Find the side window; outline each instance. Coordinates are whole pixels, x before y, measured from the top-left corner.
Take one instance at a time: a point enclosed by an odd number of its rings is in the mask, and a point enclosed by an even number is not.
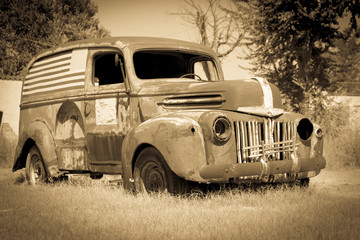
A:
[[[214,81],[217,80],[217,76],[216,69],[213,62],[208,60],[201,60],[203,61],[199,61],[195,62],[194,67],[194,73],[201,77],[201,79],[210,81]]]
[[[94,64],[95,68],[94,73],[94,85],[96,86],[101,85],[105,85],[123,83],[125,75],[124,60],[123,56],[117,53],[106,53],[99,55],[95,58],[95,62]]]

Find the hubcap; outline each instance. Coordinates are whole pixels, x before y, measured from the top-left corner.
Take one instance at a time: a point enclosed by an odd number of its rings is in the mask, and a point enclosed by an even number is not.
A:
[[[43,174],[43,170],[41,161],[38,156],[34,155],[32,158],[32,166],[33,180],[36,182],[38,182],[42,180]]]
[[[155,163],[151,162],[147,164],[146,164],[143,169],[144,169],[143,174],[144,172],[144,181],[146,190],[150,191],[151,192],[157,192],[165,190],[166,186],[163,170]]]

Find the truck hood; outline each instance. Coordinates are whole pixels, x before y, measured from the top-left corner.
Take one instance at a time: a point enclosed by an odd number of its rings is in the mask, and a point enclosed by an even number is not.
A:
[[[263,116],[272,117],[281,115],[283,112],[280,93],[276,86],[261,78],[251,78],[247,79],[212,82],[203,82],[186,79],[171,80],[167,79],[161,80],[147,80],[142,83],[138,94],[147,96],[152,95],[158,96],[156,105],[161,105],[165,108],[178,109],[219,109],[235,111]]]

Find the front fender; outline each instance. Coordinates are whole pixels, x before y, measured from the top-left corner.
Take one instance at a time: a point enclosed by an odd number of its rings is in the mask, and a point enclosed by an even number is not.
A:
[[[159,150],[172,171],[177,175],[188,180],[197,181],[202,179],[199,174],[199,170],[202,165],[206,164],[206,158],[204,141],[202,129],[196,121],[188,117],[182,116],[164,116],[151,119],[145,122],[144,122],[134,129],[125,137],[122,148],[123,170],[123,178],[126,181],[132,178],[133,164],[137,156],[137,149],[141,146],[152,146]]]
[[[55,151],[56,145],[52,134],[48,126],[42,121],[37,120],[31,123],[26,130],[22,138],[24,140],[24,145],[26,145],[25,142],[30,139],[35,142],[35,143],[39,149],[43,159],[44,164],[48,177],[55,177],[59,175],[57,156]],[[20,161],[26,161],[26,158],[27,153],[23,153],[15,160],[14,167]],[[23,151],[25,150],[25,146],[24,146],[22,150]],[[25,159],[20,159],[24,157]]]

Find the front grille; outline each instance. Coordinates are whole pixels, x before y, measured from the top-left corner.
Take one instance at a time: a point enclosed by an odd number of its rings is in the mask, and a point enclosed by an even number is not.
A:
[[[291,158],[291,153],[294,151],[295,147],[296,130],[295,123],[291,121],[276,121],[272,119],[263,118],[263,121],[240,121],[234,122],[237,156],[238,163],[255,162],[259,162],[261,157],[266,156],[266,159],[270,161],[283,160],[287,160]]]

